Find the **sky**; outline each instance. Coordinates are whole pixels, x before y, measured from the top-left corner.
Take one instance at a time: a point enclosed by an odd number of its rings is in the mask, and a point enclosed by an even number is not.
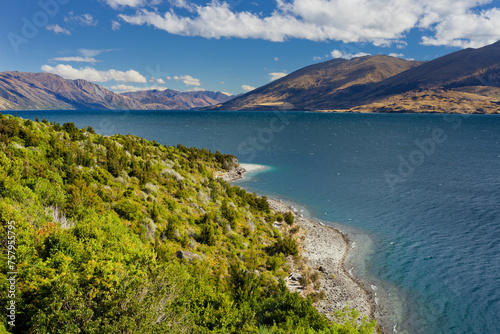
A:
[[[0,6],[0,71],[43,72],[58,74],[67,79],[85,79],[116,92],[153,89],[173,89],[181,91],[210,90],[233,94],[240,94],[273,81],[305,66],[338,58],[350,58],[368,55],[383,54],[412,60],[430,60],[467,47],[480,47],[500,40],[500,0],[210,0],[11,0],[4,0]]]

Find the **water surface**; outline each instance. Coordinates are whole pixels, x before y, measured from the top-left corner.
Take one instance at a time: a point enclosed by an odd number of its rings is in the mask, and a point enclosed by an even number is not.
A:
[[[181,144],[206,148],[236,155],[243,162],[267,165],[273,167],[238,183],[242,186],[253,191],[298,203],[307,215],[323,221],[341,224],[357,240],[356,247],[365,255],[351,259],[354,275],[361,276],[370,284],[380,288],[379,295],[392,299],[392,324],[398,332],[431,334],[498,333],[500,328],[500,192],[500,116],[475,115],[467,117],[457,116],[393,114],[335,114],[252,112],[124,112],[39,111],[35,112],[18,112],[18,116],[34,119],[36,114],[51,121],[72,122],[79,126],[91,126],[101,134],[128,133],[169,145]]]

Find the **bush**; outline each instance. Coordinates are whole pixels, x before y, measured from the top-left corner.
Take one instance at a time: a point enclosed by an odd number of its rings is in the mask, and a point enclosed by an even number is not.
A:
[[[211,217],[205,215],[202,222],[202,226],[199,239],[201,243],[211,246],[215,245],[216,241],[216,238],[214,224]]]
[[[290,236],[286,236],[283,238],[279,238],[268,250],[269,254],[273,255],[277,254],[282,253],[286,256],[290,255],[294,256],[298,256],[299,250],[298,245],[295,239],[294,239]]]
[[[290,212],[285,213],[284,218],[285,222],[289,225],[293,225],[293,224],[295,220],[293,213],[289,211]]]
[[[139,204],[127,199],[122,200],[117,202],[117,203],[114,207],[114,211],[118,213],[119,216],[130,221],[135,221],[137,222],[143,220],[145,216],[142,211],[142,207]]]

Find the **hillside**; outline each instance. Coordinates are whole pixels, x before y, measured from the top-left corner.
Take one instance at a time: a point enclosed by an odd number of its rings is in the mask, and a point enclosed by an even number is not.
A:
[[[441,57],[399,74],[371,86],[361,92],[352,95],[352,100],[343,106],[357,111],[373,109],[378,106],[386,110],[399,111],[409,110],[437,112],[442,111],[473,113],[500,113],[500,42],[477,49],[466,49]]]
[[[385,56],[367,56],[349,60],[337,59],[303,68],[281,79],[257,89],[227,103],[216,106],[222,110],[252,110],[269,109],[352,112],[444,112],[467,113],[500,113],[500,42],[477,49],[467,49],[455,52],[428,62],[412,62]]]
[[[134,99],[145,105],[148,109],[167,110],[186,110],[205,107],[226,102],[233,97],[220,92],[203,91],[181,92],[174,90],[168,89],[163,91],[153,90],[122,93],[121,95]]]
[[[335,317],[341,324],[331,323],[313,307],[313,298],[317,300],[322,295],[315,292],[317,275],[302,276],[300,284],[313,290],[307,299],[287,289],[283,279],[290,274],[289,260],[305,267],[305,259],[300,256],[297,238],[300,229],[288,213],[271,211],[267,199],[230,185],[214,174],[230,170],[238,164],[233,156],[180,146],[168,147],[130,135],[100,136],[90,127],[79,129],[72,123],[59,124],[0,115],[0,238],[5,251],[1,255],[4,270],[0,274],[0,302],[6,306],[12,299],[7,293],[12,285],[8,271],[15,272],[15,326],[7,325],[8,317],[3,317],[0,326],[1,333],[36,333],[245,333],[296,334],[373,333],[375,324],[364,322],[360,326],[354,322],[355,314],[338,312]],[[277,220],[286,222],[287,227],[280,230],[272,225]]]
[[[98,109],[102,110],[117,109],[145,109],[142,104],[130,98],[116,94],[97,85],[84,80],[67,80],[57,75],[44,73],[0,72],[0,110],[14,109],[33,110],[67,109],[70,110],[94,110]]]
[[[405,60],[387,56],[367,56],[350,60],[342,59],[335,59],[303,68],[235,99],[216,107],[221,110],[267,110],[275,108],[286,110],[316,110],[318,105],[324,105],[339,100],[345,99],[346,94],[361,89],[367,85],[378,82],[419,65],[421,62]]]

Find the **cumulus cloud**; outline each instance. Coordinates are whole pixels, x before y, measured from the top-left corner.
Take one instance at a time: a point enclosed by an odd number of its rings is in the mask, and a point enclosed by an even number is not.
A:
[[[269,73],[270,79],[270,81],[273,81],[281,78],[287,75],[287,73],[281,72],[271,72],[273,73]]]
[[[398,53],[389,53],[389,56],[399,58],[404,58],[404,54]]]
[[[361,52],[355,53],[357,54],[351,54],[347,53],[344,51],[342,51],[334,49],[331,53],[332,58],[336,58],[351,59],[359,57],[367,56],[371,55],[369,53]]]
[[[159,78],[151,77],[149,81],[150,83],[165,84],[165,81],[163,79]]]
[[[44,65],[41,67],[42,71],[59,75],[67,79],[82,79],[93,82],[106,82],[114,80],[114,81],[123,82],[146,83],[147,81],[145,77],[135,70],[121,71],[113,69],[105,71],[99,71],[92,67],[78,68],[80,69],[74,68],[70,65],[60,64],[54,67],[48,65]]]
[[[245,92],[249,92],[256,89],[255,87],[248,85],[243,85],[241,86],[243,91]]]
[[[321,57],[317,56],[313,57],[313,60],[316,61],[320,61],[323,59]]]
[[[63,28],[56,24],[54,25],[48,25],[46,26],[46,30],[51,31],[57,34],[64,34],[69,36],[72,33],[67,29]]]
[[[100,62],[100,60],[96,60],[95,58],[87,57],[57,57],[55,58],[49,59],[49,61],[68,62],[84,62],[93,63]]]
[[[119,84],[120,85],[115,85],[108,88],[109,89],[116,92],[131,92],[140,91],[153,90],[157,90],[162,91],[168,89],[168,88],[160,86],[137,87],[131,85]]]
[[[422,39],[422,44],[427,45],[442,46],[442,45],[459,47],[463,48],[470,47],[479,47],[496,42],[500,39],[500,9],[495,8],[488,10],[484,10],[478,13],[471,12],[469,11],[448,16],[438,23],[434,28],[435,36],[424,36]]]
[[[173,79],[175,80],[182,81],[185,85],[190,86],[200,86],[201,84],[201,83],[200,79],[194,78],[192,76],[188,75],[183,75],[185,76],[174,76]]]
[[[214,0],[205,5],[193,4],[183,0],[169,0],[176,7],[188,9],[188,14],[180,15],[173,9],[164,13],[144,8],[132,15],[119,14],[119,17],[129,24],[138,25],[149,25],[173,34],[188,36],[199,36],[207,38],[247,38],[262,39],[279,42],[292,38],[320,41],[333,40],[345,42],[369,42],[378,46],[401,42],[412,28],[426,29],[435,32],[435,36],[425,36],[423,43],[429,45],[447,45],[462,46],[467,44],[463,40],[470,40],[469,44],[474,43],[483,44],[500,38],[500,32],[496,8],[478,13],[478,6],[490,3],[492,0],[356,0],[276,0],[276,9],[268,16],[247,11],[236,11],[226,1]],[[126,3],[130,6],[137,7],[145,2],[138,0],[105,0],[109,3]],[[453,26],[457,17],[474,28],[469,30],[467,25],[462,25],[458,28]]]
[[[90,14],[74,15],[74,11],[70,11],[66,17],[64,19],[65,22],[74,22],[80,25],[85,26],[96,26],[98,22],[98,21],[94,19],[94,17]]]

